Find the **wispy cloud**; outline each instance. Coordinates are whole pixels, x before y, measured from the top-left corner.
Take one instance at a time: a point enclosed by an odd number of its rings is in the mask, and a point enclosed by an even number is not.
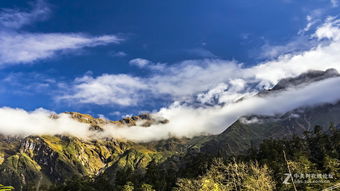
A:
[[[59,53],[63,52],[64,53],[71,50],[78,50],[87,47],[93,47],[107,44],[112,43],[117,43],[121,41],[118,37],[109,35],[105,36],[93,37],[81,34],[71,34],[51,33],[47,34],[39,33],[34,33],[0,32],[0,65],[7,65],[20,64],[31,63],[35,61],[52,57]]]
[[[128,55],[126,52],[122,51],[117,51],[119,52],[113,52],[110,54],[114,57],[124,57]]]
[[[144,68],[148,65],[151,64],[151,61],[144,59],[140,58],[136,58],[129,61],[130,66],[131,65],[136,66],[140,68]]]
[[[47,4],[42,0],[38,0],[34,3],[33,8],[30,12],[26,12],[14,9],[1,9],[0,16],[0,28],[4,29],[17,29],[21,28],[26,25],[32,24],[33,22],[45,20],[49,16],[50,12],[50,10]]]
[[[263,46],[258,50],[254,52],[258,52],[258,58],[263,59],[275,59],[283,55],[291,54],[295,54],[311,49],[319,44],[318,39],[310,36],[310,34],[313,34],[319,25],[323,24],[326,17],[325,14],[327,12],[326,9],[319,8],[310,11],[306,17],[306,24],[304,28],[298,31],[297,36],[293,37],[289,42],[282,44],[277,44],[270,42],[265,42]]]
[[[317,42],[316,42],[312,40],[307,36],[300,36],[283,45],[281,44],[277,45],[269,44],[271,43],[266,43],[260,48],[260,52],[258,57],[262,59],[274,59],[280,56],[287,54],[295,53],[307,50],[314,46]]]
[[[207,49],[203,48],[199,47],[201,48],[196,48],[185,50],[186,54],[197,57],[202,58],[217,58],[217,56],[213,53]]]
[[[36,21],[44,19],[48,16],[50,9],[44,1],[38,0],[34,5],[32,11],[28,12],[23,12],[19,10],[9,9],[3,9],[0,13],[0,66],[18,64],[32,63],[38,60],[50,58],[62,52],[64,53],[70,50],[78,50],[87,47],[92,47],[110,44],[116,44],[122,41],[122,39],[114,35],[95,36],[95,37],[79,33],[31,33],[23,30],[22,28],[27,25],[32,24]]]

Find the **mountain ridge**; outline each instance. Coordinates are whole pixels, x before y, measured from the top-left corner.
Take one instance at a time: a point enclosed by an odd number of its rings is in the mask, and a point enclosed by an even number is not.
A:
[[[314,107],[299,108],[279,115],[271,116],[261,116],[257,115],[243,116],[219,135],[200,136],[189,139],[172,137],[166,140],[154,141],[143,143],[137,143],[130,141],[110,138],[100,139],[84,139],[72,136],[58,135],[47,135],[22,137],[0,136],[0,183],[6,185],[12,185],[18,190],[34,190],[38,189],[45,190],[56,184],[61,184],[72,178],[85,176],[98,180],[103,180],[112,185],[119,185],[125,182],[118,177],[125,175],[134,176],[144,176],[152,166],[159,166],[168,171],[172,169],[174,173],[191,166],[195,163],[196,157],[201,155],[227,158],[234,155],[243,154],[253,147],[258,147],[262,141],[268,138],[276,139],[285,137],[302,136],[305,131],[311,130],[316,125],[320,125],[326,128],[332,122],[335,126],[340,127],[340,102],[332,104],[326,104]],[[158,119],[149,114],[130,117],[117,121],[112,121],[93,117],[87,114],[72,112],[65,112],[79,122],[89,124],[91,131],[102,131],[105,125],[110,124],[116,125],[121,128],[139,125],[148,128],[153,124],[168,123],[168,119]],[[259,93],[259,96],[267,96],[273,92],[282,91],[288,87],[297,86],[339,76],[334,70],[328,70],[324,72],[316,71],[293,78],[279,82],[278,86],[274,86],[273,90],[266,93]],[[56,118],[59,116],[54,114],[51,118]]]

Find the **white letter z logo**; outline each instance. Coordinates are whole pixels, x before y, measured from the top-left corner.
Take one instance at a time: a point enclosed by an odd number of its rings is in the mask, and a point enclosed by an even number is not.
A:
[[[290,178],[291,180],[292,176],[290,173],[285,173],[286,177],[283,182],[283,184],[291,184],[287,181],[289,181]]]

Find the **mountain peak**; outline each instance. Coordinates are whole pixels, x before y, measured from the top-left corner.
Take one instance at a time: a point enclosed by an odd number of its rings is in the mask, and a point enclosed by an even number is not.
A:
[[[289,87],[296,86],[307,83],[311,83],[313,82],[322,80],[334,77],[336,77],[340,76],[337,70],[335,69],[328,69],[325,71],[315,70],[311,70],[296,77],[282,79],[270,90],[273,91],[278,90],[285,89]]]
[[[119,126],[130,126],[128,127],[140,125],[138,126],[148,127],[154,124],[163,124],[168,123],[168,120],[163,118],[156,117],[151,114],[142,114],[135,116],[130,117],[126,117],[118,121],[113,121],[105,119],[100,118],[96,118],[88,114],[84,114],[76,112],[65,112],[65,114],[69,114],[70,115],[72,119],[76,120],[82,123],[86,123],[91,125],[91,130],[102,130],[102,126],[104,125],[111,124]]]

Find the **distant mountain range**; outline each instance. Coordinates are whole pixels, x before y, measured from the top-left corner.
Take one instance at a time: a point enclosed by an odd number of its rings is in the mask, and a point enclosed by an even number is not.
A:
[[[243,116],[219,135],[201,136],[190,138],[178,138],[174,137],[169,139],[144,143],[137,143],[130,141],[110,138],[96,139],[84,139],[72,136],[60,135],[51,136],[47,135],[21,137],[0,135],[0,184],[13,186],[18,190],[48,190],[51,186],[63,183],[67,180],[77,177],[87,177],[98,180],[103,180],[114,187],[124,181],[119,177],[128,176],[143,175],[154,164],[161,164],[165,169],[182,170],[189,167],[192,162],[193,156],[201,154],[208,156],[227,158],[230,156],[246,154],[249,149],[258,147],[263,140],[271,138],[276,139],[288,138],[294,136],[303,136],[305,131],[310,131],[317,125],[327,128],[332,124],[336,127],[340,127],[340,101],[338,103],[299,108],[279,115],[271,116],[255,115]],[[110,121],[93,117],[89,115],[73,112],[67,112],[71,117],[80,122],[90,124],[90,131],[102,131],[105,124],[111,123],[122,127],[140,125],[147,128],[154,124],[161,124],[168,123],[168,119],[155,119],[151,115],[145,114],[116,121]],[[336,70],[330,69],[326,71],[311,71],[294,78],[282,79],[272,89],[260,92],[257,96],[264,97],[291,87],[299,87],[319,81],[340,76]],[[59,118],[55,114],[52,118]]]

